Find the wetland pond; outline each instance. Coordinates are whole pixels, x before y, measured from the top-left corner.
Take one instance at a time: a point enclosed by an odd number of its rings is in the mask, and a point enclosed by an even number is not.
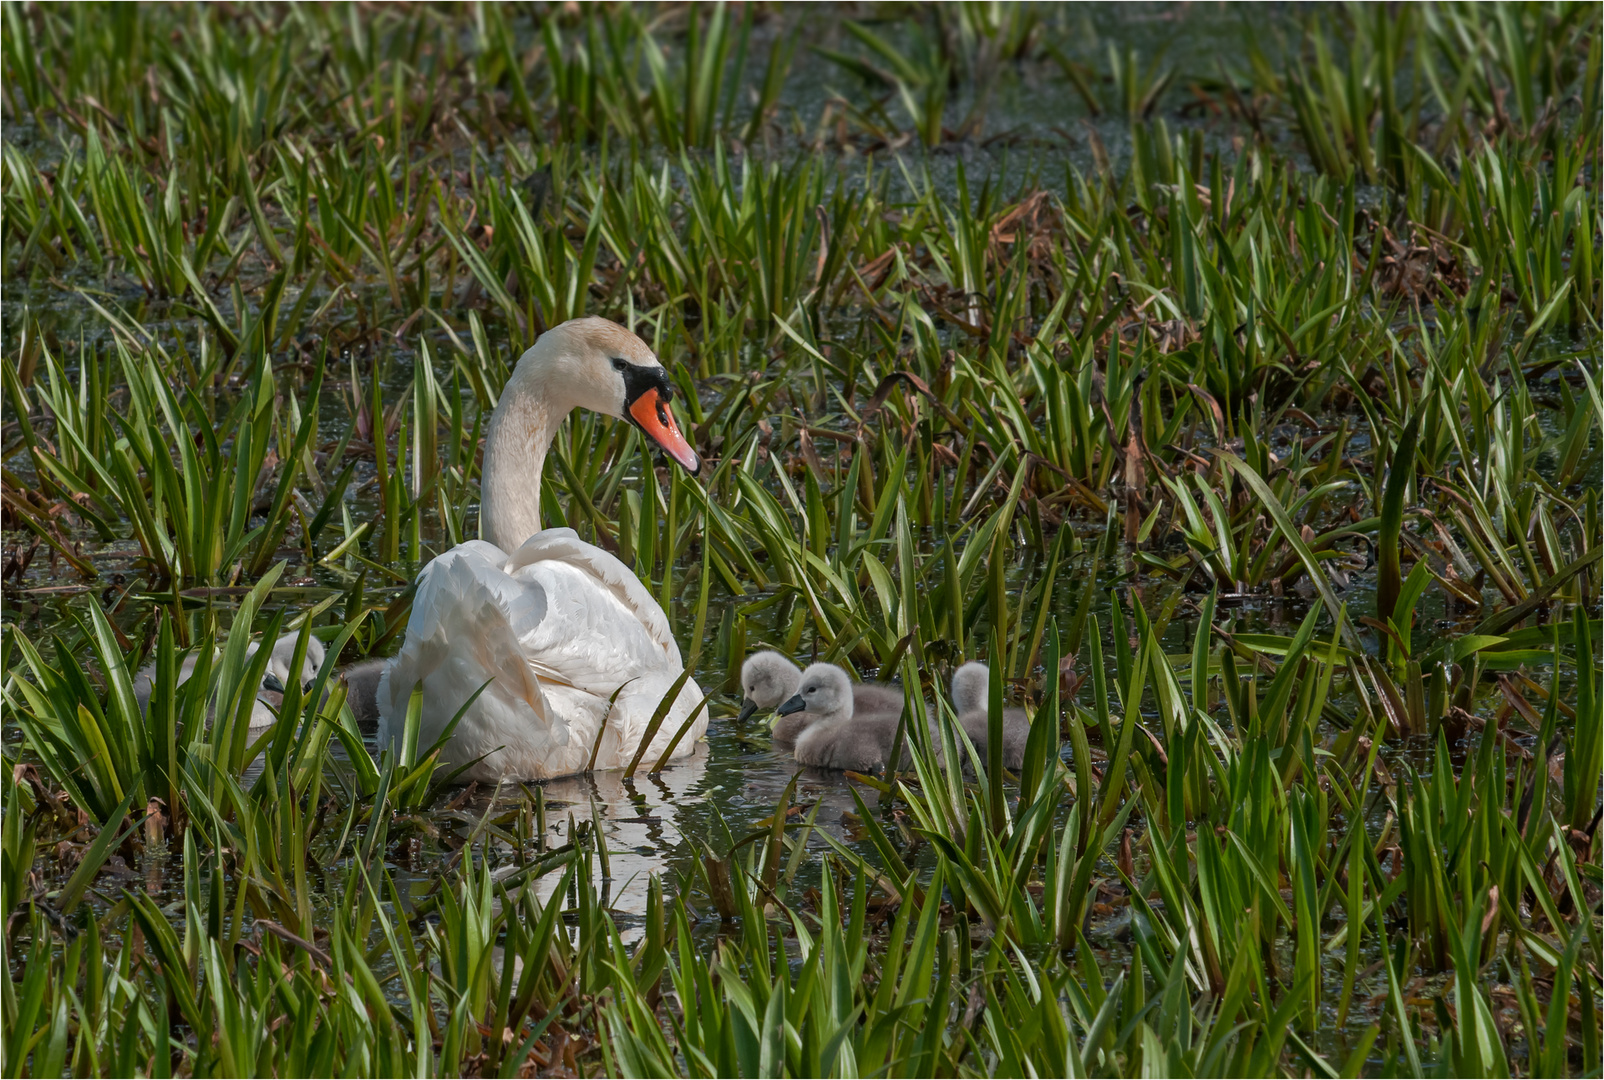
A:
[[[375,1072],[959,1073],[1397,1071],[1598,1072],[1600,518],[1598,32],[1582,8],[996,5],[803,8],[141,9],[7,7],[3,186],[3,617],[8,1072]],[[374,764],[374,731],[341,705],[340,672],[396,654],[421,566],[478,531],[483,426],[516,359],[545,328],[588,313],[631,325],[670,369],[680,420],[705,467],[688,477],[627,424],[577,411],[559,429],[539,494],[542,517],[617,555],[661,603],[708,705],[707,738],[660,770],[460,786],[423,754]],[[1022,770],[994,778],[938,739],[893,777],[798,768],[760,714],[739,722],[741,661],[763,647],[911,686],[940,712],[956,665],[978,657],[1036,721]],[[119,695],[129,672],[207,643],[303,629],[334,650],[309,698],[293,691],[266,735],[229,721],[248,660],[224,650],[204,695],[161,691],[147,719]],[[305,1032],[253,1041],[247,1015]]]

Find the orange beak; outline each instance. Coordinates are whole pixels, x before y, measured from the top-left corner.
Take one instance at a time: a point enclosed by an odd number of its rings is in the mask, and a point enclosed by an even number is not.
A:
[[[696,454],[680,431],[668,403],[656,388],[646,390],[628,406],[629,414],[636,424],[672,458],[694,476],[699,471],[700,463]]]

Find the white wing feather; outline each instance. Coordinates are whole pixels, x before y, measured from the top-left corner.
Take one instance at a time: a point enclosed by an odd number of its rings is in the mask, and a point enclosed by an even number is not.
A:
[[[404,646],[382,676],[378,694],[381,748],[398,739],[413,686],[423,684],[422,746],[430,746],[465,701],[487,681],[491,682],[460,721],[443,755],[455,765],[484,758],[464,775],[482,779],[535,779],[583,771],[595,750],[598,768],[622,767],[633,757],[650,718],[684,667],[664,613],[639,580],[620,561],[564,528],[539,532],[510,556],[486,541],[465,542],[431,562],[420,575]],[[702,698],[694,682],[688,679],[645,755],[653,762]],[[707,725],[703,714],[680,743],[675,756],[686,754]]]

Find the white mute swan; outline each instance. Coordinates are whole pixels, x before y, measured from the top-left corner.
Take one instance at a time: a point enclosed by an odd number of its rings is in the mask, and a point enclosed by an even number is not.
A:
[[[744,698],[736,721],[743,722],[759,711],[774,709],[796,693],[802,679],[802,669],[783,655],[771,649],[752,654],[742,665],[741,682]],[[858,713],[895,712],[900,714],[904,698],[899,688],[881,683],[856,683],[851,685],[854,708]]]
[[[628,766],[652,716],[684,668],[666,616],[644,585],[615,556],[584,542],[569,528],[540,529],[539,502],[543,462],[559,424],[574,407],[630,420],[684,468],[695,473],[700,462],[679,430],[668,405],[674,394],[663,366],[642,339],[615,323],[593,317],[568,321],[544,333],[519,360],[487,425],[481,485],[481,540],[464,542],[433,560],[420,573],[404,643],[381,677],[377,693],[379,749],[399,743],[413,687],[422,685],[420,748],[430,746],[476,690],[489,683],[463,716],[444,749],[443,759],[455,767],[472,763],[463,780],[533,780],[584,772],[593,755],[598,770]],[[703,697],[694,680],[687,679],[642,760],[654,764]],[[676,748],[676,757],[688,754],[708,724],[704,709]]]

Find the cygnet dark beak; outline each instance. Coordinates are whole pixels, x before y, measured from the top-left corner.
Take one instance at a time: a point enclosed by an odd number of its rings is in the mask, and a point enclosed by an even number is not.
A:
[[[273,672],[268,672],[264,677],[261,684],[263,689],[283,695],[285,689],[279,678]]]
[[[753,715],[758,711],[759,706],[750,698],[748,697],[743,699],[741,708],[737,715],[736,720],[739,723],[745,723]]]
[[[775,711],[778,715],[783,716],[805,710],[807,704],[799,692],[778,706]]]

